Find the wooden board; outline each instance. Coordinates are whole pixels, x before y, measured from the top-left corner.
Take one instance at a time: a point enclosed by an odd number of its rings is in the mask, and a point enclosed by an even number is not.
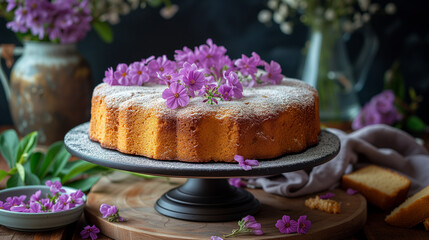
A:
[[[134,177],[129,177],[119,182],[112,182],[106,178],[102,178],[92,189],[88,196],[88,200],[85,210],[85,214],[89,222],[99,227],[102,233],[115,239],[208,239],[214,235],[219,236],[230,233],[232,229],[237,228],[237,221],[215,223],[195,222],[186,221],[170,218],[159,214],[153,207],[157,199],[165,192],[184,183],[185,179],[170,179],[170,182],[162,178],[147,180]],[[360,195],[347,195],[343,190],[337,189],[331,192],[336,193],[333,199],[342,203],[342,214],[331,214],[316,210],[312,210],[304,206],[304,200],[310,196],[299,198],[287,198],[266,193],[262,190],[258,189],[249,191],[261,202],[261,209],[255,216],[256,220],[261,223],[265,235],[260,236],[242,235],[236,239],[293,239],[340,239],[353,234],[362,228],[366,221],[366,200]],[[301,215],[307,215],[312,222],[312,227],[306,235],[288,234],[281,234],[275,226],[276,221],[285,214],[297,219]],[[103,219],[99,211],[99,207],[102,203],[116,205],[120,211],[120,215],[128,220],[127,222],[119,223],[111,223]]]

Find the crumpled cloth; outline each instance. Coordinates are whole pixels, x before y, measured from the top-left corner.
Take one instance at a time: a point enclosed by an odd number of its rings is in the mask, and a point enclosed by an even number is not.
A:
[[[349,134],[337,129],[329,129],[327,130],[337,135],[341,142],[340,150],[337,156],[330,161],[315,167],[309,172],[302,170],[269,177],[249,179],[249,184],[263,188],[266,192],[289,197],[295,197],[327,190],[339,187],[342,176],[362,167],[370,164],[374,164],[382,167],[389,168],[407,177],[412,181],[408,195],[412,195],[429,184],[429,153],[424,147],[417,143],[412,136],[401,130],[385,125],[378,124],[365,127]]]

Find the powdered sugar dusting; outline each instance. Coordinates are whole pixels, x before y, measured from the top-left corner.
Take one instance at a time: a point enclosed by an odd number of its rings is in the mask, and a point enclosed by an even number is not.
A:
[[[151,108],[157,110],[160,115],[182,117],[189,117],[195,115],[201,115],[209,113],[215,114],[217,118],[222,118],[226,116],[233,118],[256,118],[261,115],[266,116],[274,115],[285,110],[291,105],[295,107],[304,107],[315,104],[315,98],[316,90],[307,84],[301,81],[292,79],[284,79],[280,85],[271,85],[259,86],[251,88],[245,88],[243,92],[244,97],[240,99],[234,99],[230,101],[221,101],[216,105],[212,105],[202,102],[204,98],[200,97],[191,98],[190,103],[185,107],[172,110],[167,107],[165,101],[161,96],[166,86],[162,85],[128,86],[111,86],[105,83],[100,84],[94,91],[94,97],[104,97],[108,107],[120,108],[132,105],[138,105],[143,109]]]

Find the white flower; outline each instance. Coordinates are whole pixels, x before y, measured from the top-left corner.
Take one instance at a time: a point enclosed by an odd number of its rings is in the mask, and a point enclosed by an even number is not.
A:
[[[281,24],[283,21],[284,23],[285,18],[286,17],[282,15],[277,12],[274,12],[273,19],[276,23]]]
[[[266,9],[259,11],[258,18],[259,22],[264,23],[269,23],[271,21],[272,15],[271,11],[270,11]]]
[[[275,9],[278,7],[278,0],[269,0],[267,3],[267,5],[269,8],[274,10]]]
[[[365,13],[362,15],[362,19],[364,23],[368,23],[370,21],[371,17],[369,13]]]
[[[285,4],[280,4],[278,12],[285,17],[289,16],[288,15],[289,10],[287,5]]]
[[[335,13],[333,9],[330,8],[326,10],[325,13],[325,19],[329,21],[330,21],[334,20],[335,16]]]
[[[283,0],[284,3],[288,4],[291,8],[296,9],[298,9],[300,2],[304,2],[303,1],[297,0]]]
[[[368,0],[358,0],[359,5],[362,11],[367,11],[369,7],[370,1]]]
[[[385,10],[387,14],[394,14],[396,12],[396,8],[395,4],[391,3],[389,3],[385,6]]]
[[[163,7],[160,11],[160,14],[163,18],[168,19],[172,18],[177,12],[179,9],[178,5],[174,4],[171,5],[167,7]]]
[[[370,4],[369,8],[369,12],[372,14],[376,13],[380,8],[379,4],[375,3],[371,4]]]
[[[288,34],[288,35],[292,33],[293,30],[292,25],[290,22],[284,22],[280,24],[280,29],[283,33]]]

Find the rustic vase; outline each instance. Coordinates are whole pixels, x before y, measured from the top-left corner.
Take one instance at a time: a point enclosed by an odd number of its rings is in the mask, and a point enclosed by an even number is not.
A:
[[[89,119],[90,107],[91,85],[91,73],[89,65],[77,50],[76,44],[58,44],[42,42],[25,42],[22,55],[16,62],[11,71],[11,76],[10,87],[4,86],[7,92],[6,96],[10,95],[9,100],[9,104],[12,117],[15,126],[21,135],[25,135],[33,131],[38,131],[39,137],[39,143],[46,145],[59,140],[63,140],[65,133],[73,127]],[[7,81],[1,81],[6,86]]]

